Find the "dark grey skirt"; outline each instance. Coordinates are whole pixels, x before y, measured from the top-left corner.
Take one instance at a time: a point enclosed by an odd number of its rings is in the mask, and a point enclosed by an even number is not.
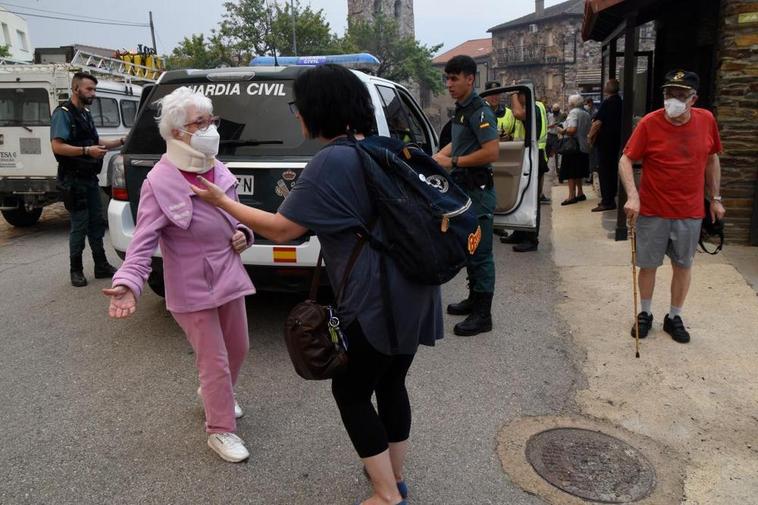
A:
[[[565,154],[561,156],[561,164],[559,172],[559,181],[563,182],[570,179],[577,179],[589,177],[589,157],[588,153],[578,152],[580,153]]]

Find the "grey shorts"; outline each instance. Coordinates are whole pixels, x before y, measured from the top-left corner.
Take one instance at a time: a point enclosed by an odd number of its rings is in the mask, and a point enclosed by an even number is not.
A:
[[[702,219],[671,219],[659,217],[643,216],[638,216],[636,224],[637,258],[637,266],[641,268],[656,268],[662,265],[664,255],[668,255],[673,263],[681,267],[688,268],[692,266],[700,234]]]

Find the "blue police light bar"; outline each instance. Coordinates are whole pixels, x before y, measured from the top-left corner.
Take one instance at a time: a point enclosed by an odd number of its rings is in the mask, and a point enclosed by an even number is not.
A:
[[[281,66],[297,65],[314,66],[329,63],[337,64],[351,68],[378,68],[381,62],[374,56],[368,53],[357,53],[353,54],[330,55],[314,56],[287,56],[277,57],[276,62],[273,56],[256,56],[250,61],[250,66],[273,66],[277,63]]]

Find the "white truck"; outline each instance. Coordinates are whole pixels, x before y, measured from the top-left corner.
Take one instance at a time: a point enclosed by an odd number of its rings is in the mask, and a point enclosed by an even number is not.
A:
[[[43,207],[58,201],[57,176],[57,164],[50,143],[51,114],[56,107],[70,98],[70,84],[74,71],[89,71],[98,78],[97,97],[89,108],[99,134],[104,139],[124,137],[135,122],[142,86],[134,83],[154,82],[145,76],[134,78],[135,66],[122,61],[89,54],[79,51],[70,63],[42,64],[0,64],[0,211],[7,222],[14,226],[23,227],[34,225],[41,215]],[[115,153],[111,152],[106,156],[99,179],[106,200],[110,194],[111,178],[110,161]]]

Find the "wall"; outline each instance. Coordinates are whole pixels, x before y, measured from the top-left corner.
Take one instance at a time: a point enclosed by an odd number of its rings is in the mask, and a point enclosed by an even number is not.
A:
[[[413,0],[348,0],[348,19],[359,18],[367,21],[372,19],[374,14],[378,11],[382,12],[385,16],[395,19],[398,24],[400,34],[404,36],[411,36],[415,38]]]
[[[10,52],[9,58],[13,60],[29,62],[33,60],[34,49],[31,44],[27,23],[24,19],[1,8],[0,9],[0,45],[7,45]]]
[[[735,243],[749,243],[750,228],[757,218],[754,210],[758,177],[758,159],[756,147],[756,126],[758,122],[758,5],[755,1],[739,0],[722,0],[721,33],[716,74],[715,112],[720,128],[723,150],[721,157],[722,176],[721,187],[727,213],[726,224],[726,236],[729,241]],[[754,245],[758,245],[758,237],[754,237]]]

